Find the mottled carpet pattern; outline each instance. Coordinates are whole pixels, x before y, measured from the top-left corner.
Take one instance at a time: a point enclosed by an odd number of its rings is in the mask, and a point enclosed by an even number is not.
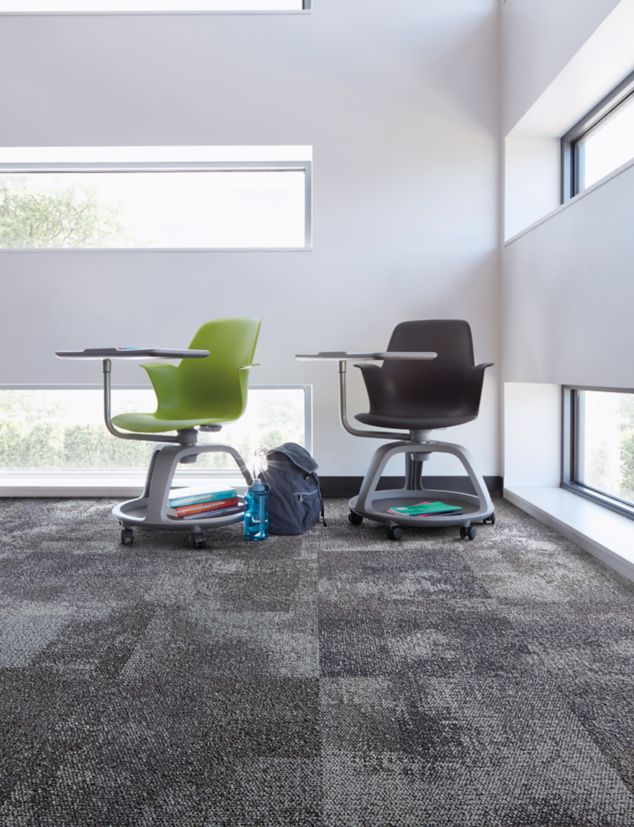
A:
[[[105,501],[2,500],[0,506],[0,819],[1,827],[216,827],[286,825],[453,827],[627,827],[634,824],[634,588],[574,546],[504,502],[498,502],[498,525],[479,529],[475,542],[459,541],[456,530],[407,531],[401,544],[388,541],[380,527],[348,525],[344,502],[328,502],[329,524],[298,538],[274,538],[255,547],[244,543],[236,526],[214,532],[208,550],[186,550],[175,535],[142,535],[130,549],[121,547]]]

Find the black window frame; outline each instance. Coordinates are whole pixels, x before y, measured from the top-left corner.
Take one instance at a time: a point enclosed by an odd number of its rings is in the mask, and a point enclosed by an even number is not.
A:
[[[583,170],[583,153],[584,149],[583,140],[592,130],[609,117],[622,105],[634,96],[634,71],[616,87],[574,125],[561,139],[561,200],[562,204],[584,191]]]
[[[578,479],[579,475],[581,443],[579,437],[583,427],[583,406],[580,399],[580,392],[587,391],[607,392],[625,394],[634,394],[634,390],[630,389],[563,385],[562,390],[562,445],[561,468],[561,487],[631,519],[634,520],[634,504],[628,501],[582,483]]]

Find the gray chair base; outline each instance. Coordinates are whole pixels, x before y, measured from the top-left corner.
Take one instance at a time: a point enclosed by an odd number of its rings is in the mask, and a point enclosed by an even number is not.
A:
[[[395,531],[397,526],[421,527],[461,526],[461,536],[471,539],[475,536],[474,524],[486,521],[494,522],[494,507],[484,480],[475,469],[469,451],[460,445],[430,440],[419,442],[404,440],[380,446],[374,454],[358,495],[350,500],[351,522],[361,522],[353,517],[364,518],[386,524],[390,539],[398,539],[399,532]],[[475,494],[429,489],[425,488],[422,478],[423,464],[431,454],[436,452],[452,454],[457,457],[463,465],[474,488]],[[400,515],[388,513],[388,509],[395,506],[413,505],[424,500],[437,500],[462,506],[463,510],[459,513],[419,517]],[[387,462],[394,456],[401,453],[405,454],[406,474],[404,488],[378,491],[377,488]]]
[[[153,452],[143,493],[140,497],[123,502],[113,508],[112,513],[122,526],[121,540],[125,544],[130,544],[134,540],[133,528],[158,528],[185,531],[191,535],[191,546],[200,547],[204,544],[203,528],[218,527],[241,521],[243,514],[233,514],[220,517],[199,518],[193,521],[174,518],[167,513],[168,501],[173,480],[178,464],[194,462],[199,454],[214,452],[227,453],[234,459],[248,487],[252,482],[252,477],[241,455],[231,446],[222,444],[185,446],[174,444],[165,444],[156,448]]]

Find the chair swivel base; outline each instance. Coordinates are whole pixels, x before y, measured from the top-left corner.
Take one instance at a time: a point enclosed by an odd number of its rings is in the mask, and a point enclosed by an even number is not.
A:
[[[134,528],[142,528],[172,530],[187,532],[186,540],[188,545],[197,548],[204,546],[204,528],[217,528],[242,521],[244,515],[240,513],[218,516],[201,517],[194,520],[176,518],[168,513],[168,501],[175,472],[179,463],[186,462],[193,462],[199,454],[212,452],[227,453],[234,459],[248,487],[252,482],[252,478],[241,455],[231,446],[218,444],[185,446],[168,444],[155,448],[151,459],[144,491],[140,497],[125,501],[115,506],[112,511],[113,516],[122,526],[121,539],[122,544],[129,545],[134,541]]]
[[[418,528],[459,526],[462,539],[475,539],[475,523],[495,522],[494,507],[483,479],[473,466],[469,452],[461,446],[451,443],[428,441],[417,443],[409,441],[400,441],[381,446],[375,453],[358,495],[349,501],[350,523],[359,524],[364,517],[386,525],[388,538],[396,540],[401,538],[401,527],[413,527]],[[448,453],[457,457],[462,463],[475,490],[475,494],[426,488],[421,477],[423,462],[434,452]],[[406,459],[406,480],[403,489],[377,490],[384,468],[390,458],[404,452]],[[437,501],[461,507],[460,512],[417,516],[390,513],[389,508],[409,506],[425,501]]]

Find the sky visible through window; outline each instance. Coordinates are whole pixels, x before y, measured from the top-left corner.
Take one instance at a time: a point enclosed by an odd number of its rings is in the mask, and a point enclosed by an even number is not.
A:
[[[94,239],[77,236],[79,228],[75,220],[62,221],[59,235],[50,239],[43,237],[33,238],[32,246],[26,236],[12,245],[9,237],[2,246],[28,247],[169,248],[299,248],[304,246],[305,227],[304,190],[304,173],[300,171],[257,171],[229,172],[205,170],[186,172],[121,172],[0,175],[0,193],[7,190],[17,196],[47,199],[50,204],[61,203],[66,193],[74,193],[77,211],[89,209],[102,217],[96,222]]]
[[[629,161],[634,157],[634,94],[627,99],[613,113],[588,133],[582,142],[584,153],[584,187],[588,188],[610,173]]]
[[[585,485],[612,496],[634,503],[634,394],[597,391],[580,391],[583,413],[580,437],[580,466],[577,481]]]

